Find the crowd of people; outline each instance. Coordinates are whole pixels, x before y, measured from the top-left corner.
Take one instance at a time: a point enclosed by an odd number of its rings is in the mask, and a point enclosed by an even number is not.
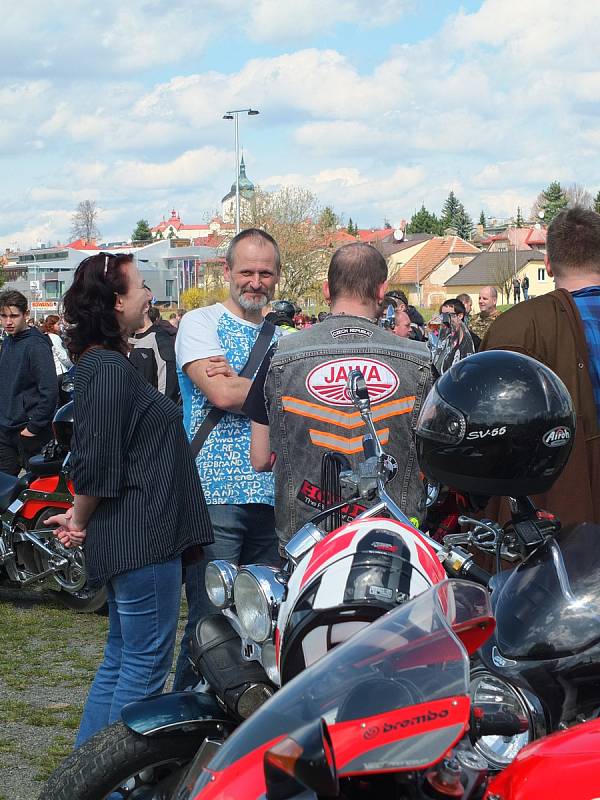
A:
[[[285,542],[328,499],[319,478],[323,453],[334,452],[354,465],[362,450],[362,431],[346,396],[348,370],[359,367],[366,377],[381,442],[399,463],[390,492],[408,515],[422,522],[424,487],[416,457],[413,430],[422,403],[438,374],[477,350],[508,349],[524,353],[552,368],[568,387],[577,411],[577,433],[571,460],[551,492],[535,501],[567,522],[600,522],[600,215],[577,207],[560,213],[548,230],[546,263],[557,289],[500,313],[496,287],[482,287],[475,316],[469,294],[447,299],[428,323],[402,291],[389,291],[387,263],[378,250],[364,243],[347,244],[334,252],[322,291],[329,310],[315,317],[303,313],[292,300],[273,301],[282,270],[278,243],[262,229],[245,229],[232,240],[226,254],[225,276],[230,291],[225,301],[163,320],[131,256],[100,253],[83,260],[64,299],[65,340],[57,316],[46,319],[43,332],[27,324],[27,300],[16,291],[0,294],[0,320],[7,336],[0,353],[0,469],[15,474],[51,436],[50,423],[58,402],[59,376],[75,362],[74,423],[71,469],[75,492],[73,509],[52,519],[61,543],[84,546],[90,586],[107,586],[109,601],[109,641],[86,705],[76,744],[117,718],[124,703],[162,690],[172,665],[183,582],[189,615],[176,667],[174,689],[183,689],[196,681],[189,659],[189,635],[211,608],[204,586],[206,564],[213,559],[278,565]],[[528,283],[521,282],[514,299],[528,299]],[[436,362],[436,345],[445,336],[449,344]],[[497,520],[504,514],[502,498],[495,501]]]

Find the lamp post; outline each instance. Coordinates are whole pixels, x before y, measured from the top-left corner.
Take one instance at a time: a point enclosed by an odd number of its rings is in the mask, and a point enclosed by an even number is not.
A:
[[[235,119],[235,147],[236,191],[236,236],[240,231],[240,205],[239,172],[239,113],[246,113],[250,116],[257,115],[261,112],[257,110],[246,108],[247,109],[232,110],[223,115],[223,119]]]

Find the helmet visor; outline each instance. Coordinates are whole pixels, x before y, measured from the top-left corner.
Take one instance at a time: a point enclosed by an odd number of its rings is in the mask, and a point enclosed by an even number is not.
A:
[[[422,408],[417,421],[416,432],[418,436],[440,443],[457,445],[462,441],[465,435],[467,426],[465,417],[462,413],[444,401],[434,386],[427,397]]]

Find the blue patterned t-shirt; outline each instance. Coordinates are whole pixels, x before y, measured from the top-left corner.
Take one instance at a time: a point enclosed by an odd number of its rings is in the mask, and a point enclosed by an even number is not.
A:
[[[184,426],[190,441],[213,406],[183,370],[185,365],[197,360],[223,354],[234,371],[239,373],[247,361],[260,330],[261,326],[243,320],[231,313],[221,303],[211,306],[191,311],[184,315],[179,326],[176,341],[177,366],[184,411]],[[274,485],[272,473],[255,471],[250,464],[251,423],[247,416],[227,411],[207,438],[196,460],[207,504],[231,504],[262,503],[274,505]]]

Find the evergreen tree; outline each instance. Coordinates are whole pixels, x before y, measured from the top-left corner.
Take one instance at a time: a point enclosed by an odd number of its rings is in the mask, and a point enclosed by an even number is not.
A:
[[[593,201],[593,209],[596,213],[600,213],[600,190]]]
[[[152,240],[153,236],[149,226],[148,220],[142,219],[137,222],[137,224],[132,234],[132,241],[145,241]]]
[[[480,214],[479,223],[481,225],[485,228],[486,224],[486,219],[483,209]]]
[[[335,230],[339,222],[339,218],[338,217],[330,206],[325,206],[322,210],[319,219],[319,226],[324,230]]]
[[[515,224],[517,228],[521,228],[524,227],[525,222],[524,221],[521,211],[520,207],[517,207],[517,213],[516,217]]]
[[[384,223],[383,225],[384,229],[390,230],[392,229],[392,225],[391,224],[387,218],[384,218]]]
[[[428,233],[438,235],[441,233],[440,223],[435,214],[428,211],[423,204],[421,208],[418,212],[414,213],[406,229],[407,233],[415,234],[420,233]]]
[[[549,225],[561,210],[563,210],[568,204],[568,199],[559,182],[554,180],[541,194],[538,199],[539,210],[544,212],[544,223]]]
[[[449,227],[458,228],[458,218],[462,205],[455,195],[453,191],[451,190],[443,206],[440,220],[442,231]]]
[[[347,233],[350,235],[354,235],[354,231],[353,222],[351,217],[349,217],[348,223],[346,229]]]
[[[473,229],[473,222],[461,203],[456,214],[453,227],[456,228],[458,236],[466,240],[470,240]]]

